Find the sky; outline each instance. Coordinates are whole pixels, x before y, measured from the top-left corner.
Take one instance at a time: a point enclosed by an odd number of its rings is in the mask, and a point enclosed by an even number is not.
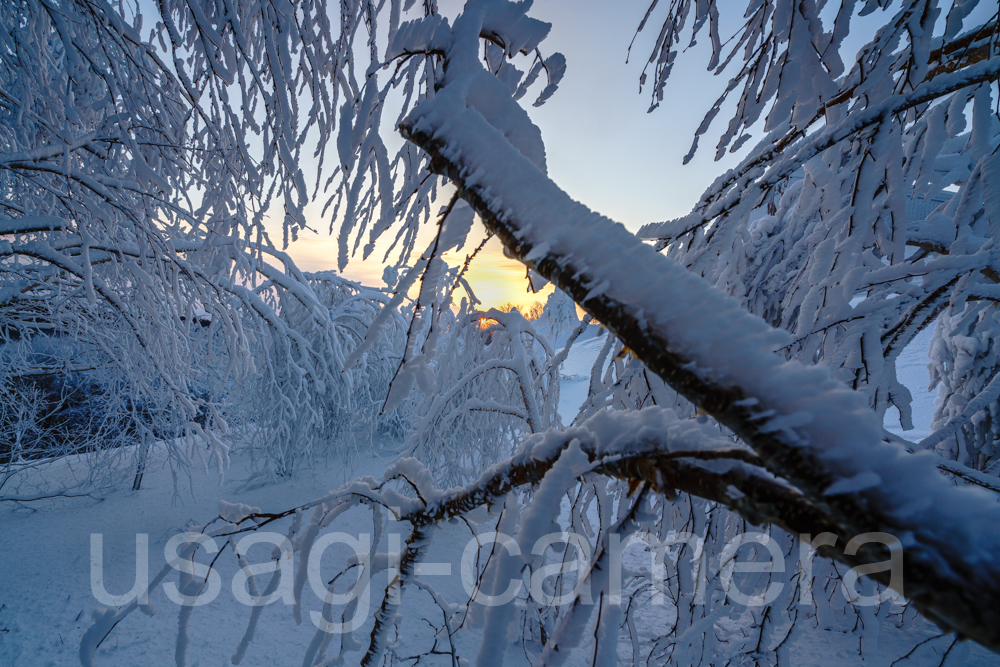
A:
[[[660,27],[654,18],[633,45],[630,62],[626,62],[629,44],[648,6],[646,0],[536,0],[528,15],[552,23],[550,35],[540,46],[545,55],[558,51],[567,57],[567,71],[556,94],[540,108],[529,106],[540,89],[538,85],[521,101],[542,133],[546,147],[549,176],[572,197],[634,231],[647,222],[666,220],[686,214],[711,181],[737,160],[733,155],[714,163],[714,144],[708,140],[689,166],[681,165],[697,126],[727,82],[725,77],[715,77],[706,72],[707,50],[700,44],[683,55],[667,88],[665,101],[651,114],[649,86],[639,91],[639,78]],[[509,302],[520,306],[545,300],[552,286],[537,295],[527,293],[524,266],[503,256],[499,242],[493,239],[474,261],[467,277],[485,308]],[[329,222],[315,225],[321,233],[304,232],[288,249],[293,258],[307,271],[336,269],[336,239],[327,234]],[[367,284],[382,285],[381,253],[375,252],[369,261],[353,258],[343,275]],[[483,238],[484,231],[478,223],[464,249],[445,257],[459,264]],[[441,1],[443,13],[448,14],[451,2]],[[716,123],[728,121],[724,108]],[[417,248],[426,247],[427,241],[417,241]]]

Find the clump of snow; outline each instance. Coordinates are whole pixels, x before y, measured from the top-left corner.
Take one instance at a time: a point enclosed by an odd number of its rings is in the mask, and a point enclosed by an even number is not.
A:
[[[252,515],[261,513],[261,509],[240,503],[231,503],[224,500],[220,499],[218,504],[219,510],[219,516],[224,520],[237,525]]]

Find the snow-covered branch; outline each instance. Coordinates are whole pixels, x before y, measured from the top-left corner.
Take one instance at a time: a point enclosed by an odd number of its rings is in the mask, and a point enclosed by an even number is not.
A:
[[[430,154],[432,169],[448,176],[513,255],[572,295],[574,300],[615,332],[640,359],[677,391],[732,430],[759,454],[768,470],[793,484],[845,533],[884,531],[914,536],[906,546],[907,560],[920,570],[907,594],[927,615],[948,628],[955,627],[988,646],[1000,647],[990,601],[1000,596],[1000,566],[993,555],[999,546],[979,528],[1000,519],[994,500],[968,488],[954,488],[929,461],[881,440],[880,429],[859,396],[835,380],[826,369],[783,360],[773,353],[789,339],[693,274],[657,253],[618,225],[573,201],[544,174],[528,116],[512,102],[504,85],[486,70],[475,55],[481,31],[512,27],[512,4],[486,1],[471,4],[455,23],[446,53],[445,76],[435,97],[420,104],[400,126],[404,136]],[[977,75],[989,79],[996,64],[986,60]],[[502,108],[503,127],[489,121]]]

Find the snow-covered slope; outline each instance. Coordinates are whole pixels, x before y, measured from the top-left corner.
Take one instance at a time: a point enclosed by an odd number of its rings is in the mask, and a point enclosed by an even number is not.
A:
[[[928,387],[930,381],[927,352],[934,329],[932,325],[917,335],[911,343],[906,347],[897,360],[897,375],[901,383],[909,389],[913,399],[912,404],[913,430],[903,431],[900,425],[898,412],[894,407],[887,411],[885,422],[886,429],[909,440],[916,442],[928,436],[931,432],[930,424],[933,418],[937,391],[929,392]]]

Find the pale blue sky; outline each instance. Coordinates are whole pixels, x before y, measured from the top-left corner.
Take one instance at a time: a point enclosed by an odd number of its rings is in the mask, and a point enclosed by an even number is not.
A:
[[[700,144],[701,148],[690,165],[681,164],[697,127],[727,83],[730,71],[718,77],[705,70],[709,54],[707,34],[703,34],[699,44],[680,55],[660,107],[649,114],[650,86],[639,92],[639,78],[661,26],[667,7],[659,7],[633,47],[630,62],[625,63],[629,44],[650,0],[536,0],[528,15],[553,23],[550,35],[540,46],[545,55],[561,51],[567,58],[567,72],[556,94],[540,109],[529,106],[541,83],[521,101],[541,131],[546,147],[549,172],[554,181],[575,199],[636,231],[644,223],[669,219],[687,214],[709,184],[754,146],[749,141],[738,156],[727,154],[721,162],[714,161],[716,139],[730,121],[738,90],[724,106]],[[509,301],[526,303],[536,298],[524,295],[523,267],[501,256],[499,244],[495,240],[473,265],[472,284],[487,306]],[[319,236],[308,234],[289,250],[309,270],[335,268],[336,240],[325,235],[329,222],[316,226],[325,232]],[[881,10],[865,18],[854,17],[851,37],[844,43],[844,54],[854,54],[886,18]],[[349,277],[379,285],[382,271],[381,254],[368,262],[352,261],[345,272]],[[726,40],[741,22],[746,0],[722,0],[722,40]],[[464,0],[440,0],[442,12],[450,17],[464,4]],[[968,21],[985,20],[991,9],[984,2]],[[482,240],[481,229],[469,237],[468,251]],[[386,136],[390,151],[402,140]],[[825,13],[835,12],[840,3],[828,3]],[[516,63],[523,69],[531,63],[527,60]],[[417,243],[418,249],[426,246],[427,240]]]
[[[667,98],[654,113],[646,113],[650,103],[649,86],[639,93],[639,76],[660,27],[652,23],[636,40],[630,63],[626,63],[628,46],[647,6],[645,0],[622,0],[614,3],[597,0],[537,0],[528,14],[554,24],[549,37],[541,44],[544,55],[559,51],[567,57],[567,72],[556,94],[539,109],[529,106],[540,85],[521,101],[542,131],[551,178],[577,200],[636,231],[643,223],[676,217],[685,214],[712,180],[735,161],[731,156],[721,163],[713,163],[714,141],[703,142],[703,149],[689,166],[681,165],[696,127],[726,82],[704,71],[708,56],[701,44],[685,55],[667,89]],[[488,304],[538,298],[524,296],[523,267],[500,256],[499,244],[493,244],[474,264],[473,285],[479,297]],[[319,236],[307,234],[289,250],[307,270],[335,269],[335,239],[326,236],[327,222]],[[382,271],[381,256],[367,261],[353,260],[345,273],[353,278],[377,284]],[[446,15],[457,2],[441,2]],[[473,234],[467,249],[479,242],[481,235]]]
[[[531,15],[554,24],[542,47],[565,54],[569,65],[559,91],[543,107],[529,109],[545,140],[551,177],[576,199],[635,230],[644,223],[677,217],[688,212],[699,196],[718,174],[736,161],[730,158],[721,163],[713,163],[714,142],[708,140],[692,163],[683,167],[682,158],[688,152],[695,129],[727,82],[725,77],[712,77],[705,69],[708,51],[700,44],[683,56],[666,90],[666,96],[659,108],[649,114],[650,85],[639,92],[639,78],[660,27],[654,20],[637,38],[629,64],[625,63],[628,46],[648,4],[646,0],[611,2],[596,0],[536,0]]]

